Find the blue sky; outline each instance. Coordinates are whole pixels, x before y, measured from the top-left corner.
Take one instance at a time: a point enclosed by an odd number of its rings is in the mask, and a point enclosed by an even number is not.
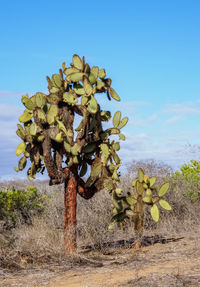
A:
[[[73,54],[85,55],[87,63],[105,68],[108,76],[113,79],[113,86],[121,98],[121,103],[108,103],[107,108],[113,112],[120,109],[124,116],[129,115],[129,122],[124,129],[127,140],[121,143],[120,155],[124,165],[133,159],[153,159],[162,160],[176,168],[193,158],[199,159],[199,154],[190,152],[186,145],[200,145],[200,131],[199,125],[200,107],[200,5],[199,1],[170,0],[122,1],[78,1],[47,0],[37,1],[10,0],[1,2],[0,17],[1,36],[0,49],[0,149],[0,178],[21,177],[25,174],[16,174],[12,168],[17,165],[18,159],[15,155],[15,149],[20,140],[15,134],[18,117],[22,111],[22,106],[20,102],[21,95],[27,93],[32,94],[38,91],[46,92],[47,86],[45,77],[57,72],[64,60],[69,66]]]

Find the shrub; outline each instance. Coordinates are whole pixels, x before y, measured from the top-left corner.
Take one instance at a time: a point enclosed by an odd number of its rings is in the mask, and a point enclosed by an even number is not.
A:
[[[0,190],[0,218],[3,222],[3,227],[7,229],[14,228],[19,221],[27,224],[31,224],[33,215],[42,213],[44,209],[44,203],[46,199],[46,195],[39,195],[37,188],[28,186],[26,190],[22,189],[17,190],[13,187],[8,188]]]
[[[183,194],[186,196],[193,202],[200,200],[200,162],[195,160],[191,160],[189,164],[184,164],[180,169],[180,171],[177,171],[171,175],[174,180],[182,179],[188,184],[186,192]]]

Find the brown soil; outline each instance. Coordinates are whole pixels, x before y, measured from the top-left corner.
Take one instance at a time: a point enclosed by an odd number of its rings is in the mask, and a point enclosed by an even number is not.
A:
[[[156,240],[156,237],[151,237],[151,245],[147,244],[148,240],[143,242],[143,247],[139,250],[133,250],[128,247],[128,242],[119,242],[118,248],[112,244],[102,252],[93,251],[89,248],[71,257],[71,263],[68,261],[58,265],[50,264],[32,268],[26,266],[27,263],[25,258],[18,267],[18,271],[9,272],[4,269],[0,270],[0,286],[5,287],[17,286],[20,287],[41,287],[45,286],[54,287],[98,287],[102,286],[111,287],[128,286],[137,287],[141,286],[148,287],[195,287],[200,286],[200,240],[197,233],[193,235],[186,235],[182,238],[171,238]]]

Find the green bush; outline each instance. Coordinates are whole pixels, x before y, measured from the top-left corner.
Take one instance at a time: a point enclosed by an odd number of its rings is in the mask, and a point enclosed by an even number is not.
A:
[[[181,179],[183,179],[187,184],[188,182],[187,190],[185,193],[185,194],[190,200],[194,202],[198,200],[200,200],[200,162],[196,160],[191,160],[189,164],[184,164],[180,169],[180,171],[176,171],[176,172],[172,174],[172,178],[176,180]]]
[[[0,220],[3,221],[3,228],[9,229],[15,227],[18,222],[29,224],[33,223],[32,222],[32,216],[37,214],[41,214],[44,210],[44,204],[47,198],[46,195],[39,195],[37,188],[28,186],[26,190],[21,189],[17,190],[13,187],[0,190]]]

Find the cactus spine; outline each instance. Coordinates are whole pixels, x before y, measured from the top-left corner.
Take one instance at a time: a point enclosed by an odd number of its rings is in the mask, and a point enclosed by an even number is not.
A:
[[[100,93],[105,94],[108,100],[114,99],[118,101],[121,100],[111,85],[111,79],[106,77],[105,69],[100,69],[96,66],[91,67],[86,63],[84,57],[81,59],[78,55],[74,55],[70,67],[66,67],[64,62],[58,74],[53,74],[51,78],[47,77],[49,93],[46,94],[39,92],[31,97],[27,95],[22,97],[22,102],[25,107],[25,112],[18,118],[22,125],[18,124],[17,135],[21,138],[22,142],[18,145],[16,152],[16,156],[23,155],[19,162],[18,167],[14,170],[19,171],[24,169],[27,162],[27,158],[30,158],[31,166],[27,171],[27,175],[30,180],[33,180],[38,172],[43,173],[46,168],[50,181],[50,185],[56,184],[65,183],[65,245],[67,252],[73,252],[76,244],[76,236],[75,232],[76,222],[76,192],[86,199],[90,198],[98,191],[105,188],[109,191],[115,190],[119,179],[119,174],[118,170],[121,162],[117,152],[120,148],[119,142],[111,141],[109,137],[112,135],[118,135],[119,140],[125,140],[125,136],[121,133],[121,129],[128,121],[127,117],[121,119],[121,112],[116,112],[113,119],[113,127],[106,129],[103,128],[103,122],[108,122],[111,117],[110,112],[102,110],[96,99],[95,95]],[[66,234],[70,226],[73,229],[71,243],[69,238]],[[76,115],[80,116],[81,120],[78,126],[74,126],[75,122],[74,120]],[[88,175],[87,181],[83,180],[84,175]]]

